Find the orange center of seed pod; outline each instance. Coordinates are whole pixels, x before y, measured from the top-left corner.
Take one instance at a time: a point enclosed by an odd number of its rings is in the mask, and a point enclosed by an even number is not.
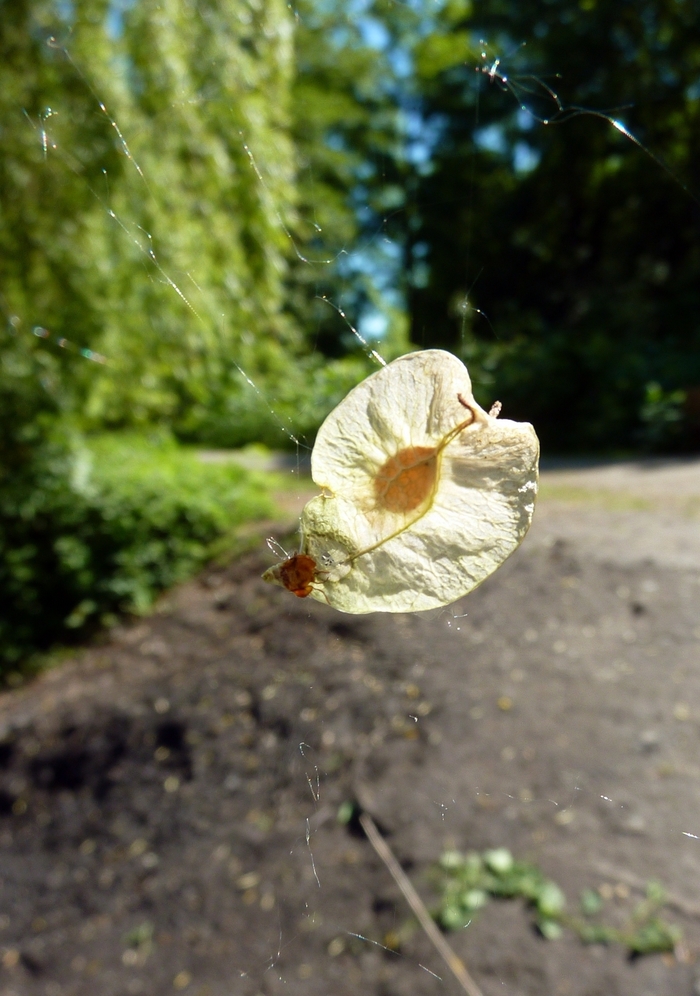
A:
[[[417,447],[404,448],[385,463],[378,472],[374,482],[375,498],[379,507],[395,513],[408,513],[418,508],[428,499],[434,488],[437,470],[436,447]]]

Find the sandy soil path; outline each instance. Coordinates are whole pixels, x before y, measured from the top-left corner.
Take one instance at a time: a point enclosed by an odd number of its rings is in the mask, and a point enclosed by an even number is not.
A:
[[[163,996],[181,991],[194,996],[430,996],[457,992],[367,841],[335,818],[340,805],[355,800],[371,813],[426,902],[435,900],[432,866],[443,849],[503,847],[536,863],[562,886],[574,911],[581,888],[600,889],[608,922],[627,924],[649,879],[659,879],[672,897],[663,915],[683,928],[685,940],[673,954],[629,960],[621,947],[584,946],[572,935],[547,943],[533,932],[531,914],[519,902],[493,902],[450,940],[488,996],[697,996],[700,922],[700,462],[549,469],[534,526],[520,551],[480,589],[449,610],[417,616],[346,617],[260,583],[265,553],[214,569],[168,596],[153,617],[118,629],[105,641],[25,687],[0,697],[0,996]]]
[[[696,569],[700,566],[700,459],[674,460],[657,460],[605,464],[585,467],[549,467],[542,472],[542,489],[538,515],[527,542],[551,542],[552,537],[567,538],[598,559],[623,565],[646,562],[662,566]]]

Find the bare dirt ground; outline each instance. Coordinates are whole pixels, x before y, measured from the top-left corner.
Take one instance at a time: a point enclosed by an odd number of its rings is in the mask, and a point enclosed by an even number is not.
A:
[[[412,919],[402,897],[362,834],[335,819],[340,804],[353,799],[371,813],[428,906],[436,900],[430,870],[444,848],[508,847],[517,857],[534,861],[565,890],[572,910],[581,888],[598,888],[608,898],[602,913],[613,923],[628,918],[649,878],[662,882],[671,897],[663,915],[685,931],[676,953],[630,960],[620,946],[584,946],[572,935],[546,942],[533,931],[531,913],[518,901],[493,902],[449,938],[487,996],[696,996],[700,991],[700,510],[700,461],[553,469],[545,473],[536,522],[522,549],[482,588],[448,610],[427,615],[350,617],[261,584],[258,575],[271,558],[258,553],[212,570],[165,598],[152,618],[123,626],[94,648],[0,699],[0,995],[5,996],[162,996],[180,991],[198,996],[429,996],[460,991]]]

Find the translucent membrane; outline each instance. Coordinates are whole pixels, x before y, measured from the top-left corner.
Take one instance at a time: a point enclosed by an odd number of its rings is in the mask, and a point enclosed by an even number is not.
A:
[[[358,385],[328,417],[320,428],[312,456],[312,476],[324,493],[307,504],[301,516],[301,553],[266,572],[264,577],[302,597],[309,595],[346,612],[417,611],[448,604],[470,591],[496,569],[520,543],[530,525],[537,488],[538,440],[531,425],[499,419],[481,409],[473,399],[468,371],[455,356],[440,350],[428,350],[399,358]]]
[[[437,472],[436,447],[407,447],[388,460],[380,469],[374,481],[374,487],[377,506],[391,512],[405,513],[414,511],[428,500],[434,487]]]

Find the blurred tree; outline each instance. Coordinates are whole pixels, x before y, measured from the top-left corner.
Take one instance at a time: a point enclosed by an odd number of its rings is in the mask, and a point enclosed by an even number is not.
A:
[[[6,363],[37,364],[56,401],[94,426],[168,422],[184,437],[231,445],[256,438],[281,443],[280,423],[295,432],[312,429],[330,405],[368,368],[347,325],[324,297],[358,320],[375,310],[390,318],[383,350],[388,356],[407,347],[403,307],[407,304],[415,343],[450,347],[470,360],[481,395],[502,395],[511,414],[535,420],[547,444],[558,449],[681,444],[687,426],[686,401],[700,381],[698,209],[669,175],[605,117],[618,119],[681,178],[691,178],[700,143],[700,49],[696,0],[560,0],[556,2],[384,0],[299,0],[293,11],[281,0],[74,0],[0,0],[0,289],[7,319]],[[110,364],[100,367],[54,347],[61,337],[106,354]],[[50,337],[27,343],[35,326],[49,328]]]
[[[121,161],[112,139],[109,121],[102,115],[86,80],[67,61],[52,37],[66,27],[53,3],[40,0],[2,0],[0,7],[0,125],[3,149],[0,158],[0,312],[2,316],[0,382],[2,413],[0,420],[0,456],[4,469],[30,459],[33,446],[41,443],[54,417],[70,409],[75,400],[75,372],[83,362],[53,346],[63,335],[82,345],[94,340],[100,327],[99,302],[91,292],[91,258],[84,248],[102,211],[92,192],[105,170],[119,177]],[[93,52],[97,61],[104,54],[96,42]],[[45,339],[44,326],[55,334]],[[92,15],[103,5],[92,3]]]
[[[294,155],[288,132],[292,58],[292,21],[284,0],[173,0],[116,5],[103,0],[78,0],[70,5],[48,0],[2,0],[0,22],[0,125],[3,130],[3,156],[0,166],[0,278],[3,309],[19,337],[38,325],[48,327],[47,351],[61,337],[107,354],[108,366],[73,362],[62,386],[91,425],[118,425],[164,419],[191,434],[218,400],[245,393],[238,369],[269,384],[286,376],[290,354],[303,348],[303,339],[285,310],[285,282],[289,244],[285,231],[294,214]]]
[[[133,158],[128,181],[112,191],[109,202],[121,224],[111,225],[111,250],[103,275],[105,296],[101,352],[119,358],[120,376],[99,379],[89,398],[89,414],[107,424],[163,416],[182,434],[196,437],[220,408],[230,405],[239,416],[251,407],[248,385],[238,370],[271,389],[287,373],[289,354],[302,347],[300,335],[285,314],[284,283],[289,245],[285,229],[293,214],[293,152],[288,133],[292,56],[292,22],[283,0],[167,0],[143,0],[127,8],[115,37],[123,54],[120,87],[112,113],[126,135]],[[108,68],[114,79],[114,60]]]
[[[285,374],[292,354],[302,347],[301,337],[285,313],[284,279],[290,246],[285,230],[294,212],[294,156],[288,133],[292,58],[292,22],[283,0],[165,0],[141,0],[127,8],[118,38],[123,63],[113,114],[128,138],[135,167],[128,170],[129,180],[113,191],[108,202],[127,229],[111,225],[111,250],[102,278],[105,296],[102,352],[119,357],[120,376],[101,379],[89,398],[89,411],[104,422],[159,415],[171,420],[178,431],[193,435],[218,407],[237,397],[242,408],[249,404],[238,369],[271,388]]]
[[[290,299],[299,321],[307,328],[311,345],[327,357],[339,357],[359,347],[346,321],[323,298],[342,309],[356,322],[375,308],[386,316],[389,329],[382,338],[382,353],[390,356],[405,350],[407,344],[405,316],[401,298],[396,293],[400,280],[397,264],[403,228],[398,223],[405,200],[405,182],[410,173],[403,158],[405,140],[401,104],[405,90],[404,74],[396,58],[403,37],[417,18],[411,8],[382,0],[357,0],[350,4],[336,0],[297,0],[296,7],[295,53],[296,75],[293,90],[293,135],[297,156],[298,219],[296,229],[299,253],[293,268]]]
[[[407,217],[405,245],[413,339],[424,345],[445,345],[471,360],[478,391],[490,398],[503,397],[508,415],[534,420],[547,446],[562,451],[683,443],[683,420],[667,413],[682,410],[682,390],[700,383],[700,209],[680,184],[693,182],[700,153],[700,40],[697,2],[678,0],[563,0],[543,4],[534,0],[447,0],[435,16],[434,29],[415,44],[414,55],[424,128],[434,138],[429,167],[419,174]],[[624,134],[624,126],[681,179],[678,183]],[[660,392],[670,403],[649,403]],[[581,107],[603,114],[578,114]],[[617,129],[605,116],[625,124]]]

